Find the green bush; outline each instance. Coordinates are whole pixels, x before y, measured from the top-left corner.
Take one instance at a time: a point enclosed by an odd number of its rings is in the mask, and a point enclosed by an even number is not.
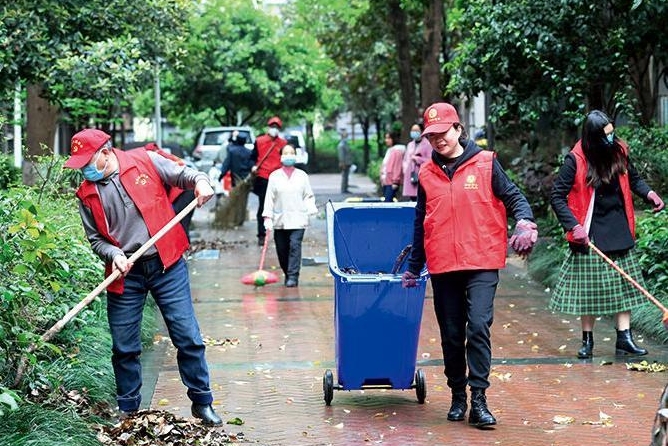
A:
[[[625,127],[621,127],[616,130],[617,134],[629,144],[631,158],[636,168],[649,185],[661,195],[668,191],[668,127],[652,127],[648,128],[636,127],[631,128]]]
[[[18,185],[21,178],[21,170],[14,166],[12,157],[0,153],[0,189],[6,189],[14,185]]]

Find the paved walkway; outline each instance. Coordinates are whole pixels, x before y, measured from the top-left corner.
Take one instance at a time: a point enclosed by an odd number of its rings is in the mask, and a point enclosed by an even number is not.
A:
[[[614,358],[614,331],[609,321],[600,321],[595,332],[595,359],[581,362],[574,357],[580,342],[579,319],[547,312],[547,292],[527,278],[522,262],[512,257],[503,273],[496,299],[493,332],[493,367],[488,402],[499,423],[495,430],[480,431],[462,422],[449,422],[445,419],[451,397],[443,373],[438,331],[428,286],[419,338],[417,367],[425,372],[427,393],[426,404],[418,404],[415,390],[334,391],[331,407],[323,403],[323,372],[330,368],[336,377],[333,279],[325,263],[303,267],[299,288],[285,288],[279,283],[256,289],[240,283],[242,275],[257,270],[261,248],[255,245],[255,218],[233,231],[213,231],[209,227],[213,214],[204,208],[195,214],[193,240],[222,241],[222,249],[203,252],[189,260],[194,299],[203,335],[212,341],[207,353],[215,396],[215,407],[225,422],[239,417],[245,423],[241,426],[226,424],[224,429],[230,433],[243,432],[248,441],[267,446],[320,445],[556,445],[647,445],[659,397],[666,382],[666,373],[646,373],[627,370],[626,363]],[[168,342],[159,342],[145,373],[156,377],[154,393],[147,377],[146,400],[152,408],[167,410],[188,418],[190,407],[176,369],[175,353]],[[327,256],[325,221],[321,215],[306,232],[303,256],[318,259]],[[338,175],[311,175],[311,180],[319,203],[340,200]],[[356,196],[375,195],[373,185],[365,178],[355,174],[351,181]],[[647,361],[667,362],[666,348],[638,338],[650,352]],[[267,253],[266,269],[278,267],[272,246]],[[250,209],[258,203],[251,194]]]

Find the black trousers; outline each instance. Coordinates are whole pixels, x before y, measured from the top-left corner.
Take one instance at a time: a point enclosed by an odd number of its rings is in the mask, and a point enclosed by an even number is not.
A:
[[[448,386],[453,389],[464,389],[468,385],[473,388],[488,388],[491,365],[491,350],[490,329],[493,322],[493,303],[498,283],[498,270],[473,270],[437,274],[430,276],[434,293],[434,308],[440,331],[445,370]]]
[[[302,258],[302,245],[305,229],[275,229],[274,234],[275,244],[280,267],[287,278],[291,278],[298,280]]]
[[[264,208],[264,203],[268,184],[268,180],[257,176],[254,180],[252,192],[258,196],[258,209],[256,214],[257,224],[257,236],[259,240],[264,240],[266,232],[264,227],[264,223],[262,215]]]

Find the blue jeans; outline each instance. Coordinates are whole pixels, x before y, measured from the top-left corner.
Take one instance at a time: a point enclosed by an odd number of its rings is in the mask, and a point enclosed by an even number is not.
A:
[[[143,309],[149,290],[160,310],[171,339],[177,350],[177,362],[182,381],[188,389],[187,395],[194,403],[209,404],[214,400],[210,389],[208,368],[205,359],[205,348],[192,304],[187,266],[182,258],[174,265],[165,271],[158,256],[150,259],[136,262],[126,277],[123,294],[108,293],[107,302],[108,320],[112,338],[112,363],[115,376],[118,407],[123,411],[131,411],[138,410],[141,402],[142,375],[140,357],[142,348],[141,341],[141,326]]]

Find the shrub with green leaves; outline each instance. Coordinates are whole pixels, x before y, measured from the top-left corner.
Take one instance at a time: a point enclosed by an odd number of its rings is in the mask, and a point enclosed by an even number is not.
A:
[[[12,157],[0,153],[0,189],[6,189],[10,187],[18,184],[21,178],[21,170],[14,166]]]

